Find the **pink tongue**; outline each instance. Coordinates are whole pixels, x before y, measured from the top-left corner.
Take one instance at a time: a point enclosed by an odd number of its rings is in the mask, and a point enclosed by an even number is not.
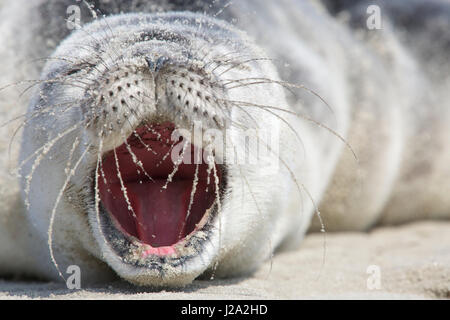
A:
[[[168,184],[166,189],[162,189],[166,182],[165,180],[157,180],[154,182],[149,181],[141,184],[139,182],[127,183],[126,187],[129,198],[136,216],[136,227],[139,238],[142,241],[149,244],[153,247],[166,246],[172,245],[187,235],[186,230],[187,223],[186,219],[192,187],[192,181],[186,180],[173,181]]]

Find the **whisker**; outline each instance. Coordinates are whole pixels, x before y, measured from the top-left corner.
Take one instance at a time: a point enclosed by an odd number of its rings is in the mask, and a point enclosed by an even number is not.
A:
[[[191,213],[192,203],[193,205],[194,196],[196,192],[198,181],[199,180],[198,177],[199,166],[200,165],[196,164],[195,172],[193,182],[192,188],[190,196],[190,199],[188,207],[186,216],[184,220],[178,236],[178,238],[181,238],[182,234],[188,219]]]
[[[324,235],[323,260],[322,261],[321,272],[320,270],[319,275],[320,275],[325,264],[326,248],[327,245],[326,240],[326,232],[325,225],[320,212],[316,203],[314,199],[309,191],[303,183],[299,182],[294,173],[289,166],[282,157],[276,154],[268,144],[261,140],[260,140],[258,136],[259,141],[266,145],[266,146],[270,152],[277,156],[277,157],[289,173],[293,182],[294,182],[297,188],[299,194],[301,197],[301,190],[303,189],[310,201],[313,206],[314,211],[318,219],[321,226],[320,233],[321,231]],[[303,209],[302,214],[303,216]]]
[[[220,10],[213,15],[214,18],[216,18],[227,8],[234,3],[232,2],[234,1],[230,1],[224,5]]]
[[[31,118],[26,119],[26,121],[29,121],[42,114],[49,111],[49,109],[69,104],[74,104],[79,102],[82,100],[74,100],[76,101],[72,101],[60,104],[52,105],[50,105],[46,107],[33,112],[30,117]],[[1,128],[13,122],[21,119],[27,117],[29,112],[27,112],[10,119],[0,125],[0,129]]]
[[[343,142],[352,154],[356,162],[359,163],[359,160],[355,152],[351,146],[348,142],[346,142],[348,141],[335,131],[327,126],[303,114],[286,109],[272,106],[256,104],[242,101],[232,101],[228,100],[228,102],[237,103],[248,106],[253,107],[265,109],[271,109],[280,111],[288,113],[310,122],[326,130]]]
[[[240,62],[237,62],[237,59],[247,57],[251,57],[251,55],[249,54],[239,54],[238,56],[229,58],[224,60],[222,58],[232,53],[241,53],[238,51],[234,51],[236,52],[230,52],[230,53],[219,56],[214,57],[214,59],[209,63],[210,65],[214,63],[217,64],[210,72],[213,73],[220,67],[232,64],[234,65]],[[204,65],[208,67],[208,64]]]
[[[238,67],[250,62],[261,61],[272,61],[275,59],[267,58],[252,58],[254,59],[249,59],[235,64],[231,67],[228,69],[227,69],[219,74],[218,73],[218,77],[220,77],[226,73],[227,73],[232,70]]]
[[[224,81],[229,81],[223,84],[225,86],[232,84],[236,84],[235,85],[231,87],[227,87],[227,90],[230,90],[243,87],[248,87],[253,85],[266,84],[273,84],[272,82],[266,81],[256,81],[244,83],[246,82],[243,82],[249,79],[245,79],[231,80],[228,79]],[[297,96],[293,90],[292,89],[292,88],[287,87],[283,87],[287,90],[294,96],[297,97]],[[237,82],[240,85],[236,85]]]
[[[259,215],[262,219],[266,219],[266,218],[262,213],[255,196],[250,185],[246,176],[243,172],[241,166],[239,166],[239,168],[241,176],[248,188],[253,201],[255,205]],[[269,236],[268,241],[269,239],[269,249],[271,253],[270,258],[270,268],[267,277],[267,279],[272,270],[273,264],[273,253],[272,255],[273,249],[272,240]]]
[[[103,140],[102,136],[104,131],[100,131],[99,136],[99,149],[97,153],[97,160],[95,174],[95,187],[94,204],[95,208],[97,225],[101,235],[104,242],[105,243],[107,242],[106,237],[103,232],[100,219],[100,200],[99,183],[98,178],[99,180],[99,168],[101,168],[105,185],[107,185],[106,180],[102,167],[102,160],[101,156],[103,147]]]
[[[164,162],[171,153],[174,147],[178,142],[179,141],[174,141],[171,145],[169,149],[159,162],[157,163],[155,167],[157,168],[158,167]]]
[[[74,107],[75,105],[78,101],[76,99],[75,101],[71,101],[67,103],[60,104],[47,106],[46,108],[34,112],[31,117],[22,122],[14,131],[9,143],[8,147],[8,151],[10,158],[12,153],[11,151],[12,149],[12,145],[16,136],[20,130],[32,120],[44,113],[48,111],[49,111],[49,109],[59,106],[68,105],[70,106],[68,107],[62,111],[62,114]],[[24,114],[25,117],[28,114]],[[11,163],[11,158],[9,160]]]
[[[46,80],[41,79],[37,80],[22,80],[0,87],[0,93],[3,89],[4,90],[11,87],[20,85],[25,84],[33,83],[34,85],[44,83],[53,83],[51,82],[57,83],[56,79],[50,79]],[[28,87],[27,91],[29,89]],[[24,93],[20,94],[23,95],[23,94]]]
[[[125,185],[120,171],[118,158],[117,155],[116,149],[113,149],[113,150],[115,161],[117,172],[117,176],[119,179],[120,184],[121,186],[121,190],[123,194],[128,207],[128,210],[132,212],[132,215],[145,230],[146,228],[146,227],[142,225],[142,223],[138,221],[137,216],[133,208],[128,196],[127,189]]]
[[[76,125],[70,128],[64,132],[57,135],[57,137],[51,140],[38,149],[31,155],[21,162],[17,169],[18,173],[26,162],[27,162],[36,155],[38,155],[37,157],[34,162],[31,169],[30,173],[25,177],[26,181],[25,193],[26,195],[25,204],[28,210],[30,206],[29,197],[28,199],[31,181],[35,171],[44,157],[60,139],[77,129],[81,123],[77,123]],[[37,153],[42,152],[39,155]]]
[[[125,142],[124,142],[127,149],[130,154],[131,154],[133,162],[134,163],[143,171],[147,178],[153,182],[155,182],[153,178],[149,175],[143,166],[143,165],[142,161],[140,161],[132,150],[132,149],[128,142],[126,136],[125,139],[123,133],[122,136],[123,137]]]
[[[89,144],[76,163],[72,169],[66,172],[67,176],[65,182],[60,190],[53,208],[51,214],[50,221],[48,229],[48,247],[50,252],[50,256],[52,261],[58,272],[60,277],[65,280],[65,278],[62,273],[55,258],[53,250],[53,226],[57,208],[61,198],[71,178],[74,176],[77,169],[92,145],[93,144]],[[74,141],[73,149],[79,144],[78,143],[78,138]],[[72,150],[71,154],[73,155],[73,150]]]
[[[137,134],[136,130],[132,130],[135,137],[139,140],[142,145],[146,147],[147,151],[153,152],[154,156],[158,154],[148,145],[143,141],[139,134]],[[144,118],[144,116],[138,110],[134,109],[133,109],[128,105],[132,103],[131,102],[128,98],[125,98],[125,104],[121,104],[124,105],[128,109],[130,113],[136,112],[140,117],[140,118]],[[149,124],[144,124],[147,130],[148,130],[154,134],[158,135],[157,136],[158,141],[161,141],[161,137],[160,133],[156,131],[152,128],[147,125]],[[138,86],[138,88],[142,89],[141,91],[144,96],[145,97],[149,99],[151,99],[152,98],[144,93],[144,88]],[[139,99],[140,98],[135,98],[140,102],[138,103],[144,104],[144,102],[143,98]],[[129,120],[127,118],[127,121],[132,129],[134,129],[133,128]],[[144,78],[140,80],[153,80],[148,78]],[[125,88],[122,89],[125,90],[129,95],[129,91]]]
[[[223,81],[230,81],[228,82],[237,81],[241,81],[245,80],[258,81],[252,84],[277,84],[287,89],[294,88],[306,90],[308,92],[312,94],[322,101],[321,102],[329,109],[329,110],[335,117],[335,113],[331,106],[327,103],[325,99],[321,97],[322,96],[312,89],[309,88],[304,85],[291,83],[290,82],[282,81],[275,80],[267,78],[246,78],[248,79],[230,80],[232,79],[226,80]],[[228,88],[229,90],[237,88],[243,86],[245,86],[245,84],[241,84],[243,85],[238,85],[234,87]]]
[[[168,175],[165,185],[160,189],[167,189],[168,184],[171,182],[172,182],[174,176],[177,172],[181,163],[182,163],[184,156],[188,146],[190,145],[188,141],[184,141],[183,143],[183,147],[181,155],[178,158],[175,164],[174,163],[174,167],[173,171]]]
[[[63,78],[59,79],[41,80],[35,82],[35,83],[26,88],[20,93],[19,98],[22,98],[23,95],[31,89],[37,85],[44,83],[59,83],[57,84],[73,87],[83,89],[84,89],[90,84],[83,84],[86,86],[77,85],[73,83],[69,82],[67,82],[67,79]]]
[[[268,112],[276,117],[286,124],[294,134],[301,145],[304,152],[305,152],[305,147],[303,141],[300,136],[296,129],[285,119],[276,113],[271,111],[272,110],[266,110],[264,111]]]
[[[222,219],[219,217],[222,212],[220,197],[220,183],[219,178],[217,173],[217,169],[215,165],[215,159],[213,155],[212,150],[210,150],[209,149],[207,158],[208,170],[208,180],[210,175],[211,170],[208,168],[212,168],[214,177],[215,189],[215,203],[217,206],[218,217],[219,225],[219,252],[224,249],[223,248],[221,242],[222,244]],[[214,279],[215,273],[218,267],[219,263],[218,259],[214,264],[211,279]]]

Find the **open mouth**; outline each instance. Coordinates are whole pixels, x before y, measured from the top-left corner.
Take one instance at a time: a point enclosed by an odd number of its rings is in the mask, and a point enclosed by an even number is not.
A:
[[[161,256],[174,254],[178,245],[203,228],[211,215],[212,209],[218,198],[218,189],[222,182],[222,173],[219,165],[209,165],[203,161],[203,150],[187,142],[187,146],[181,148],[184,144],[181,139],[174,142],[171,137],[175,127],[173,123],[166,123],[140,126],[125,143],[104,155],[101,167],[98,173],[98,184],[101,203],[114,222],[117,229],[127,237],[145,246],[147,255],[151,254]],[[194,154],[200,154],[202,158],[199,164],[194,164]],[[190,159],[190,161],[181,161],[181,159]]]

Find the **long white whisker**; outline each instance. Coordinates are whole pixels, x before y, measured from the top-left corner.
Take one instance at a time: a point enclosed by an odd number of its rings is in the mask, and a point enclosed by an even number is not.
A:
[[[171,182],[172,182],[173,178],[177,172],[182,162],[186,151],[188,146],[190,145],[186,140],[183,145],[182,153],[181,154],[174,165],[174,169],[173,170],[168,176],[165,185],[160,189],[167,189],[168,184]]]
[[[77,169],[81,162],[82,161],[92,145],[93,144],[89,144],[76,163],[72,169],[67,171],[67,176],[65,181],[58,195],[55,203],[51,213],[50,221],[48,229],[48,245],[51,259],[58,272],[60,277],[65,280],[65,279],[60,270],[55,258],[52,245],[53,241],[53,228],[56,211],[61,198],[71,178],[74,176]],[[70,155],[73,155],[73,150],[78,144],[78,139],[76,139],[74,143],[73,148]],[[69,159],[70,164],[71,159]]]
[[[212,167],[214,177],[216,201],[215,202],[217,206],[218,217],[219,223],[219,253],[222,249],[223,251],[222,244],[222,220],[220,216],[222,211],[221,203],[220,198],[220,183],[219,178],[217,173],[217,169],[215,163],[215,159],[212,150],[209,150],[207,158],[208,166],[208,167]],[[218,267],[219,261],[216,261],[213,268],[213,272],[211,278],[213,279],[216,271]]]
[[[142,161],[138,159],[136,155],[133,151],[126,138],[124,138],[126,148],[132,157],[133,163],[137,165],[144,173],[149,180],[153,182],[155,182],[153,178],[148,174],[143,165]],[[123,135],[122,136],[123,138]]]
[[[262,213],[255,196],[249,183],[248,180],[242,170],[242,166],[239,166],[240,174],[248,188],[259,215],[260,215],[261,219],[265,220],[266,218]],[[270,257],[270,267],[269,272],[267,277],[269,276],[272,270],[273,264],[273,249],[272,240],[269,236],[269,249],[271,254]]]
[[[314,199],[309,191],[304,184],[298,181],[294,173],[288,165],[283,158],[277,155],[278,158],[289,173],[292,179],[295,184],[300,196],[302,188],[306,194],[311,202],[313,206],[314,211],[318,219],[321,226],[320,230],[324,235],[324,239],[323,258],[322,263],[321,270],[318,275],[320,275],[323,269],[325,263],[326,247],[327,243],[326,242],[326,232],[325,225],[320,212],[316,203]],[[262,142],[268,149],[272,154],[276,155],[272,148],[258,137],[258,140]]]
[[[276,110],[288,113],[303,119],[312,123],[326,130],[335,136],[345,144],[352,154],[356,162],[359,163],[359,160],[356,154],[356,153],[351,146],[342,136],[332,129],[321,123],[305,115],[286,109],[267,105],[263,105],[251,103],[243,101],[229,101],[227,102],[237,103],[242,105],[264,109],[269,109]]]
[[[193,182],[192,188],[190,196],[190,201],[188,207],[186,216],[180,229],[179,238],[181,237],[182,230],[183,230],[191,213],[192,203],[193,205],[194,196],[196,192],[198,181],[199,180],[198,177],[199,166],[197,163],[196,166]]]
[[[30,173],[26,177],[26,182],[25,193],[26,195],[25,204],[28,210],[30,206],[29,198],[28,198],[31,185],[32,178],[36,169],[37,169],[39,165],[42,160],[57,142],[65,136],[70,133],[77,129],[81,125],[78,123],[69,129],[62,133],[57,135],[57,137],[48,142],[38,149],[31,155],[21,162],[16,170],[18,173],[26,162],[27,162],[36,155],[38,155],[34,162],[31,169]],[[38,156],[39,151],[40,153]]]
[[[116,149],[113,149],[114,157],[117,170],[117,176],[119,179],[119,180],[121,187],[121,191],[122,191],[126,202],[128,206],[128,210],[131,211],[134,218],[137,219],[137,217],[130,201],[127,193],[127,189],[125,185],[120,171],[118,158],[117,155]]]
[[[247,79],[243,79],[233,80],[231,79],[222,81],[230,81],[224,85],[234,82],[239,82],[247,80],[253,81],[257,81],[250,84],[277,84],[287,89],[295,88],[304,90],[315,96],[319,99],[320,99],[322,103],[324,103],[327,108],[335,115],[334,111],[324,98],[322,98],[320,94],[304,85],[291,83],[289,82],[283,81],[279,81],[267,78],[245,78]],[[229,90],[248,85],[251,85],[249,84],[242,84],[238,85],[235,85],[237,86],[226,88]]]

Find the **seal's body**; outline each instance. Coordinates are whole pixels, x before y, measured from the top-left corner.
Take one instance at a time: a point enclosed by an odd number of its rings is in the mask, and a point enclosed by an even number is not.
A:
[[[376,225],[401,223],[417,219],[450,217],[450,199],[447,193],[450,175],[450,109],[449,102],[450,66],[446,52],[450,42],[450,5],[443,1],[380,1],[382,29],[367,30],[368,4],[362,1],[346,6],[345,2],[272,1],[262,7],[252,0],[226,5],[218,3],[163,1],[97,1],[93,9],[79,5],[82,21],[94,20],[75,31],[69,30],[67,18],[73,1],[0,1],[2,44],[1,85],[23,82],[0,90],[1,116],[6,121],[26,113],[18,121],[23,124],[22,143],[13,142],[8,156],[8,145],[18,123],[1,128],[2,168],[18,167],[21,187],[7,171],[1,172],[2,206],[0,229],[0,273],[24,273],[55,279],[70,265],[80,266],[84,281],[103,281],[115,274],[140,285],[184,285],[200,275],[232,276],[252,271],[274,251],[297,246],[310,226],[314,230],[365,230]],[[173,140],[175,128],[189,128],[194,124],[202,125],[200,141],[186,133],[175,137],[187,140],[178,151],[184,156],[186,147],[202,151],[204,161],[181,164],[167,156],[181,144]],[[253,153],[261,149],[267,150],[254,164],[230,160],[229,154]],[[212,131],[227,134],[222,149],[207,136]],[[250,131],[255,132],[258,149],[251,149],[241,137]]]

